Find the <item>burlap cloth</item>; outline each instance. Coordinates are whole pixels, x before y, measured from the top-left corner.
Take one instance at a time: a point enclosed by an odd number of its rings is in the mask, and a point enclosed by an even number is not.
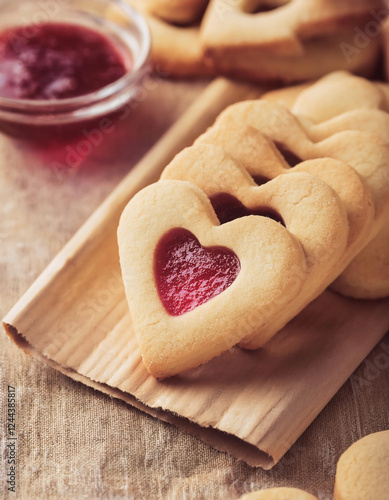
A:
[[[245,492],[267,486],[289,485],[304,488],[324,500],[331,499],[336,462],[340,455],[352,442],[369,433],[389,428],[389,335],[381,342],[276,467],[268,472],[250,467],[184,433],[129,406],[73,381],[38,361],[27,356],[0,332],[0,363],[1,439],[2,453],[0,498],[47,499],[235,499]],[[124,147],[115,151],[115,160],[101,150],[88,159],[88,168],[81,168],[67,176],[42,166],[45,159],[4,138],[0,138],[1,204],[1,317],[6,313],[85,219],[134,164],[198,94],[204,84],[159,82],[148,90],[133,109],[131,119],[137,122],[136,128],[127,123],[132,132]],[[8,385],[16,388],[16,416],[17,450],[16,493],[7,491],[7,444],[6,410]]]

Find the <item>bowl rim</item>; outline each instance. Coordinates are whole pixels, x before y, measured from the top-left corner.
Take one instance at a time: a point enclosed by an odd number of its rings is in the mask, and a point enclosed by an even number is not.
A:
[[[19,99],[4,97],[0,96],[0,112],[20,112],[27,115],[37,113],[42,113],[71,112],[84,107],[88,107],[106,100],[128,89],[137,84],[147,71],[146,68],[149,59],[151,48],[151,34],[146,20],[144,16],[130,5],[123,0],[106,0],[110,5],[115,4],[122,8],[127,14],[129,19],[135,24],[141,35],[141,49],[134,59],[134,65],[132,69],[115,81],[95,91],[75,97],[62,99]],[[29,3],[32,0],[20,0]]]

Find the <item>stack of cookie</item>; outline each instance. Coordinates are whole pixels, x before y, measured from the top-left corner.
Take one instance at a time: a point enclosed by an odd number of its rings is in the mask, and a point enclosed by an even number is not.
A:
[[[227,108],[208,131],[198,138],[194,145],[182,151],[164,170],[161,181],[142,190],[130,202],[123,213],[119,228],[119,243],[124,282],[134,325],[145,365],[153,376],[163,378],[199,365],[235,345],[248,349],[256,349],[262,346],[329,285],[344,295],[362,298],[377,298],[389,295],[389,154],[388,131],[389,87],[373,83],[345,72],[339,72],[327,76],[310,86],[271,92],[263,99],[238,103]]]
[[[182,0],[127,0],[136,8],[144,13],[148,19],[153,39],[152,59],[156,68],[173,76],[216,75],[220,74],[257,81],[274,81],[293,82],[317,78],[329,72],[343,69],[367,76],[373,73],[378,58],[380,42],[380,27],[387,14],[383,0]]]

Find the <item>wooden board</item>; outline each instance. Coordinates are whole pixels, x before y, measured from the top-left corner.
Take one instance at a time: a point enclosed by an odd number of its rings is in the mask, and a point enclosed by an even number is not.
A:
[[[260,93],[258,89],[218,79],[206,91],[117,188],[64,248],[4,319],[7,332],[26,352],[38,357],[73,378],[126,401],[151,414],[184,428],[193,434],[251,464],[271,469],[301,434],[389,328],[389,300],[366,302],[349,300],[327,291],[296,318],[263,349],[255,352],[248,352],[235,348],[200,368],[160,383],[148,375],[141,362],[124,294],[119,268],[116,232],[119,216],[127,201],[142,187],[157,180],[163,168],[176,153],[195,139],[227,104]]]

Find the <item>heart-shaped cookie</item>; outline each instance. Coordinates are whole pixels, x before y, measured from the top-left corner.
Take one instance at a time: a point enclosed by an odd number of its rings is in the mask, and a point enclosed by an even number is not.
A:
[[[360,237],[350,252],[350,261],[384,229],[389,213],[389,147],[377,135],[365,131],[349,130],[338,132],[318,142],[312,141],[297,118],[283,106],[262,100],[256,101],[248,101],[231,106],[221,114],[212,128],[198,139],[197,143],[205,142],[219,145],[237,160],[242,162],[247,170],[252,174],[253,164],[252,152],[259,132],[274,143],[285,158],[291,153],[302,160],[327,157],[337,159],[349,164],[364,180],[370,192],[369,197],[373,202],[374,217],[368,221],[359,215],[360,229]],[[382,260],[382,247],[379,247],[381,257],[377,259],[376,252],[367,250],[367,259],[375,263],[375,270],[366,282],[366,272],[359,277],[352,267],[347,267],[335,284],[337,290],[345,294],[360,297],[379,297],[389,294],[388,256]],[[349,200],[353,197],[350,185]],[[263,165],[261,170],[266,171],[267,165]],[[326,181],[332,183],[328,175]],[[270,169],[273,168],[269,160]]]
[[[288,231],[299,240],[303,248],[308,272],[305,277],[301,289],[290,301],[287,307],[279,308],[277,303],[273,301],[272,308],[274,313],[260,329],[240,342],[241,346],[252,349],[262,346],[290,320],[323,291],[341,271],[340,263],[344,262],[347,251],[349,229],[347,215],[344,205],[335,192],[321,179],[304,171],[325,169],[329,175],[339,171],[343,174],[342,181],[359,182],[363,190],[364,185],[357,174],[349,166],[335,160],[324,159],[304,162],[299,169],[285,169],[281,157],[272,151],[272,145],[264,138],[264,142],[257,144],[257,154],[259,158],[273,153],[272,162],[268,162],[266,173],[269,177],[268,182],[258,186],[243,166],[234,161],[221,148],[206,144],[199,144],[182,151],[165,169],[161,179],[173,179],[189,181],[201,188],[210,199],[220,222],[227,223],[237,218],[244,217],[251,213],[260,213],[283,223]],[[261,163],[253,156],[252,168],[258,174],[265,174],[261,169]],[[276,175],[283,169],[288,173],[284,175]],[[272,163],[273,171],[269,171]]]
[[[308,137],[315,143],[323,141],[333,135],[345,130],[356,130],[368,132],[389,145],[389,85],[369,81],[340,70],[328,75],[312,85],[303,85],[296,89],[284,89],[271,92],[263,96],[267,100],[284,104],[296,114]],[[389,295],[389,212],[380,231],[351,262],[346,271],[331,285],[334,289],[349,295],[362,298],[383,297]],[[387,164],[387,155],[381,145],[375,146],[373,141],[373,148],[378,150],[371,157],[372,163],[380,153]],[[376,183],[389,191],[389,172]],[[369,138],[365,138],[360,147],[356,149],[357,154],[362,147],[369,147]],[[369,160],[369,151],[365,156],[365,161]]]
[[[275,314],[274,303],[281,312],[300,291],[308,271],[306,258],[300,241],[279,223],[266,217],[250,216],[234,220],[227,224],[220,225],[208,197],[195,185],[182,181],[161,181],[140,191],[128,204],[121,217],[118,232],[120,259],[124,283],[135,330],[144,362],[149,372],[157,378],[167,377],[204,363],[256,332]],[[163,291],[172,285],[176,293],[181,293],[176,285],[182,275],[183,304],[195,297],[195,307],[172,309],[165,303],[176,299]],[[207,295],[192,288],[197,284],[201,288],[211,285],[212,293]],[[210,273],[214,263],[217,285]],[[211,257],[204,266],[201,255],[207,255]],[[228,269],[217,273],[225,265]],[[189,268],[185,268],[185,262],[190,262]],[[199,278],[192,276],[199,271]]]
[[[295,56],[304,54],[303,41],[329,34],[333,35],[340,26],[346,27],[354,26],[368,15],[375,8],[381,8],[383,3],[379,0],[344,0],[340,2],[329,2],[325,0],[275,0],[270,2],[266,0],[236,0],[230,3],[223,0],[212,0],[204,18],[201,35],[203,44],[210,53],[225,54],[239,50],[243,58],[246,51],[256,49],[274,56],[281,55]]]

